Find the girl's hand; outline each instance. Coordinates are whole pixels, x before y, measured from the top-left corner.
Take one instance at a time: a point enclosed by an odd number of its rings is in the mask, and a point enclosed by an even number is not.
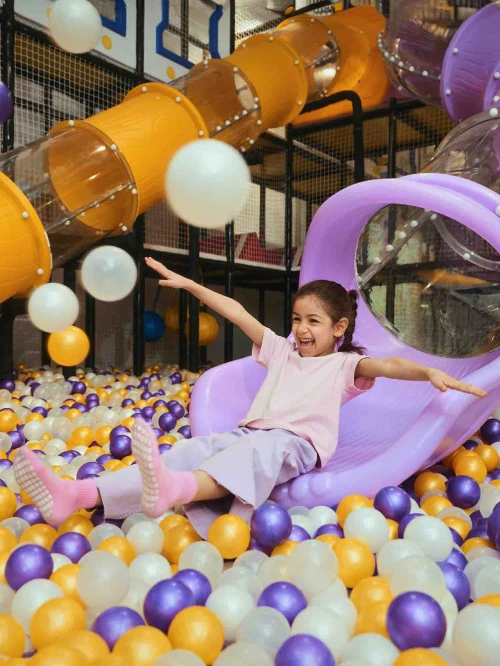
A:
[[[170,287],[176,289],[188,289],[191,283],[189,279],[174,272],[165,267],[163,264],[150,257],[146,257],[145,260],[146,264],[152,269],[160,274],[160,275],[166,279],[158,281],[160,285]]]
[[[437,369],[429,369],[429,380],[435,388],[445,393],[449,389],[450,389],[474,395],[480,398],[484,397],[488,394],[483,390],[471,384],[460,381]]]

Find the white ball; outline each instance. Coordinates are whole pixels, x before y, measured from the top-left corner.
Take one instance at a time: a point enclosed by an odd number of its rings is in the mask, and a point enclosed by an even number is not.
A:
[[[182,649],[174,649],[160,656],[154,661],[153,666],[205,666],[204,662],[197,655],[190,651]]]
[[[446,589],[446,584],[443,572],[434,561],[426,557],[412,555],[400,560],[392,569],[388,576],[391,592],[396,596],[405,592],[416,591],[425,593],[433,597],[436,601],[440,602],[444,596]]]
[[[314,537],[316,529],[312,520],[307,516],[299,514],[294,514],[291,516],[292,524],[297,525],[303,528],[309,535],[309,536]]]
[[[81,568],[77,578],[77,590],[83,602],[90,607],[104,608],[119,604],[127,593],[129,586],[129,573],[126,564],[119,558],[104,551],[91,551],[80,560]]]
[[[260,666],[273,666],[273,661],[265,651],[258,645],[242,642],[238,642],[228,647],[221,652],[214,663],[214,666],[254,666],[258,664]]]
[[[344,532],[345,536],[359,540],[367,544],[373,553],[377,553],[389,540],[389,526],[387,521],[383,514],[377,510],[372,508],[359,508],[348,515],[344,524]]]
[[[288,557],[288,565],[287,570],[292,582],[301,590],[308,599],[325,589],[333,585],[338,575],[338,560],[331,548],[321,541],[316,541],[311,539],[302,542],[294,548]]]
[[[96,8],[86,0],[56,0],[51,9],[48,22],[51,36],[60,48],[71,53],[85,53],[90,51],[98,45],[101,36],[102,28],[101,18]]]
[[[11,607],[14,596],[14,592],[11,588],[4,584],[0,584],[0,614],[10,614]]]
[[[115,525],[111,523],[103,523],[91,530],[88,536],[88,539],[93,549],[96,550],[102,541],[108,538],[116,536],[124,537],[124,532],[120,528]]]
[[[260,551],[256,550],[252,551],[251,550],[245,552],[237,558],[234,562],[233,567],[245,567],[249,569],[254,573],[257,574],[262,564],[270,558],[264,553]]]
[[[43,579],[35,579],[24,584],[16,593],[12,601],[11,608],[11,616],[20,623],[26,633],[28,633],[33,615],[39,607],[51,599],[63,597],[63,593],[60,587],[51,581]]]
[[[322,641],[329,648],[336,660],[340,660],[343,654],[349,640],[349,636],[345,622],[338,614],[328,609],[319,607],[310,607],[305,609],[297,615],[292,625],[291,634],[308,634],[314,636]]]
[[[155,522],[149,520],[139,522],[130,528],[127,534],[127,539],[134,547],[138,555],[145,553],[161,553],[163,549],[164,539],[165,539],[163,531]]]
[[[471,586],[471,591],[474,585],[475,580],[480,571],[485,568],[489,568],[495,560],[495,558],[489,556],[489,553],[482,556],[475,558],[466,565],[464,572],[468,579]]]
[[[328,524],[338,524],[337,516],[334,510],[326,506],[317,506],[308,511],[307,517],[312,521],[314,528],[315,532],[321,527]]]
[[[492,560],[485,566],[481,567],[475,576],[471,589],[471,597],[474,601],[489,594],[500,594],[500,561],[492,558],[484,558]]]
[[[150,586],[142,580],[131,578],[129,584],[128,590],[124,598],[119,602],[120,606],[130,608],[134,610],[142,616],[144,616],[144,603],[146,596],[150,590]]]
[[[218,550],[211,543],[200,541],[191,544],[183,551],[179,559],[179,570],[188,569],[194,569],[204,574],[214,586],[223,569],[223,560]]]
[[[401,560],[411,555],[419,556],[423,557],[424,555],[422,550],[418,544],[404,539],[395,539],[386,543],[379,552],[377,558],[377,568],[379,575],[387,578],[395,565]]]
[[[72,561],[66,556],[62,554],[58,553],[51,553],[51,557],[53,561],[53,573],[62,567],[72,563]]]
[[[458,615],[454,626],[452,642],[454,655],[461,664],[474,664],[474,666],[497,666],[500,649],[500,610],[495,607],[484,604],[471,604],[463,609]]]
[[[289,556],[285,555],[277,555],[267,559],[261,566],[257,574],[260,581],[264,588],[276,582],[291,582],[291,578],[288,571]]]
[[[399,650],[386,638],[378,634],[370,633],[366,633],[355,637],[349,642],[344,652],[342,664],[349,660],[359,660],[366,666],[392,666],[399,654]]]
[[[341,617],[345,623],[349,636],[353,635],[358,615],[356,608],[351,600],[339,593],[335,587],[331,587],[313,597],[309,603],[309,607],[317,607],[329,609]]]
[[[45,430],[43,424],[39,421],[32,421],[25,424],[23,432],[25,438],[29,441],[38,441],[44,434]]]
[[[264,588],[257,575],[245,567],[232,567],[224,571],[219,578],[216,585],[217,588],[227,585],[232,585],[241,588],[250,593],[256,602],[257,602]]]
[[[290,625],[283,615],[275,609],[268,607],[257,607],[249,612],[241,622],[236,633],[236,640],[239,641],[257,644],[265,650],[270,656],[274,658],[282,644],[290,635]]]
[[[453,548],[453,540],[451,532],[447,525],[437,518],[427,516],[423,516],[415,519],[408,524],[404,533],[404,539],[412,541],[421,547],[425,555],[436,562],[446,560]]]
[[[28,302],[28,312],[30,319],[34,326],[43,331],[51,333],[61,331],[74,324],[78,316],[79,310],[79,302],[74,292],[63,284],[55,283],[47,283],[37,288],[31,295]]]
[[[240,153],[230,145],[213,139],[192,141],[177,151],[169,165],[166,178],[167,198],[174,212],[186,222],[198,227],[211,228],[221,227],[228,223],[241,211],[247,199],[250,183],[250,173],[248,167]]]
[[[151,586],[172,576],[172,572],[170,564],[162,555],[155,553],[143,553],[134,559],[129,568],[129,573],[131,578],[141,580]]]
[[[236,641],[236,632],[239,625],[246,615],[255,608],[255,601],[248,591],[236,586],[227,585],[216,589],[210,594],[206,602],[206,607],[214,612],[223,625],[225,641],[230,642]]]
[[[133,289],[137,280],[137,267],[131,255],[119,248],[111,246],[102,246],[91,251],[84,259],[81,269],[81,278],[83,286],[90,295],[101,301],[112,302],[124,299]]]

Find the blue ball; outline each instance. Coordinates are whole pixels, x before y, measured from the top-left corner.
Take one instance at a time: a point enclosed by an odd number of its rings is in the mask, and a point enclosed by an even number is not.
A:
[[[164,335],[166,326],[163,319],[159,314],[153,311],[144,311],[143,328],[144,341],[149,342],[156,342]]]

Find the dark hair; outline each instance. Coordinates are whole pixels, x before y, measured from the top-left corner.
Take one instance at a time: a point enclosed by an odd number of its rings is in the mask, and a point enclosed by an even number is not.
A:
[[[343,286],[335,282],[327,280],[317,280],[304,284],[297,292],[294,299],[294,303],[299,299],[308,296],[312,296],[320,300],[324,309],[334,323],[338,322],[341,318],[346,318],[349,323],[344,335],[343,342],[338,351],[343,352],[352,352],[363,355],[366,350],[352,343],[358,306],[357,301],[358,293],[354,290],[347,291]]]

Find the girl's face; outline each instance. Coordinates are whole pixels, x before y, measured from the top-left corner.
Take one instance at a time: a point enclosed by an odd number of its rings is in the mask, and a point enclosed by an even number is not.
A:
[[[312,296],[306,296],[295,301],[292,319],[292,330],[300,355],[306,357],[324,356],[334,352],[337,339],[343,336],[348,325],[348,321],[345,317],[334,323],[325,310],[320,300]]]

